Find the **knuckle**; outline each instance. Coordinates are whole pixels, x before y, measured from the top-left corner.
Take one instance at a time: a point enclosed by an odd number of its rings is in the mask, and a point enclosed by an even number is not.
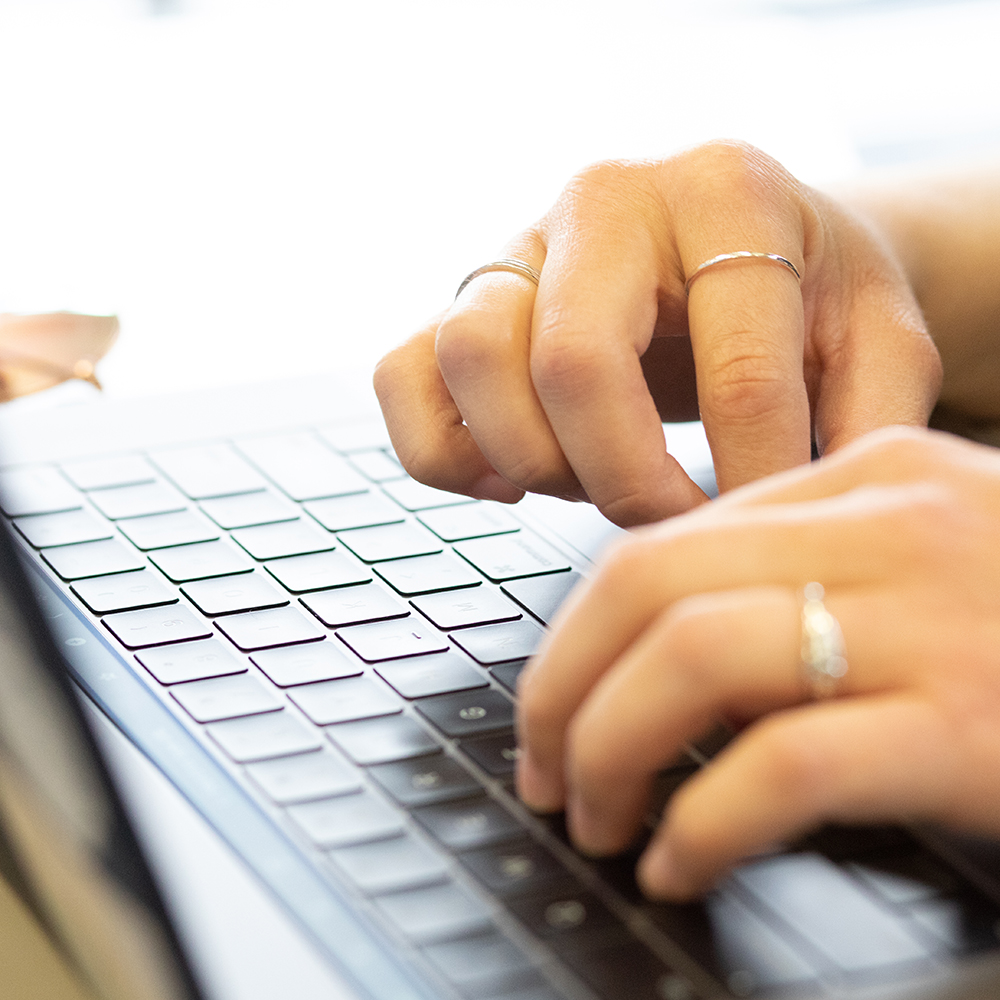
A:
[[[487,369],[495,352],[495,338],[490,334],[490,323],[484,322],[478,311],[466,308],[452,316],[446,317],[439,326],[435,340],[435,354],[439,368],[446,378],[470,378]]]
[[[743,332],[734,334],[732,339],[741,343],[741,350],[708,366],[706,373],[706,389],[703,404],[718,419],[727,423],[740,424],[752,423],[765,419],[783,409],[789,398],[790,379],[788,371],[780,365],[764,345],[755,346],[756,334]]]
[[[770,200],[776,187],[790,189],[797,183],[781,164],[751,144],[739,140],[719,139],[704,144],[691,152],[696,170],[697,183],[704,193],[721,195],[728,203],[734,196],[757,200],[762,199]]]
[[[606,355],[597,338],[589,336],[583,331],[570,325],[568,318],[554,310],[544,320],[533,340],[531,352],[531,378],[540,395],[552,399],[574,398],[591,387],[600,375]]]

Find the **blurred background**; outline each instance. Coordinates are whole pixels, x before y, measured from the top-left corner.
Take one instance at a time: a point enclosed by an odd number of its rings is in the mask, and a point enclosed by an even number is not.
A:
[[[850,180],[867,170],[920,168],[935,161],[1000,154],[1000,1],[836,0],[505,0],[374,0],[353,4],[315,0],[0,0],[0,312],[78,311],[119,313],[123,336],[99,369],[109,394],[123,397],[345,368],[369,369],[378,356],[448,302],[465,273],[496,255],[508,238],[547,209],[573,171],[601,158],[658,156],[715,136],[745,137],[777,157],[802,179],[820,185]]]

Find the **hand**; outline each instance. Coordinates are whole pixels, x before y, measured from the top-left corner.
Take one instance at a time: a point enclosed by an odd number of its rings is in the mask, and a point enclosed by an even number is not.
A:
[[[654,774],[720,717],[744,728],[728,746],[675,793],[639,866],[640,882],[650,895],[684,898],[698,893],[729,867],[762,848],[794,837],[823,822],[932,821],[1000,835],[1000,599],[1000,452],[931,432],[899,429],[875,433],[828,459],[745,488],[689,514],[628,536],[561,611],[542,651],[521,676],[518,789],[528,805],[540,810],[567,809],[570,832],[585,853],[613,853],[627,846],[638,829]],[[849,669],[831,700],[810,701],[800,662],[802,587],[812,580],[824,584],[826,606],[842,626]]]
[[[866,224],[825,196],[800,184],[776,162],[749,146],[719,141],[660,162],[602,163],[577,175],[545,218],[509,243],[503,255],[520,259],[542,272],[539,287],[515,273],[488,273],[472,281],[449,309],[380,363],[374,381],[397,454],[414,477],[432,486],[512,503],[529,490],[594,502],[612,521],[629,526],[691,509],[706,498],[664,448],[661,417],[704,420],[722,491],[810,460],[813,432],[822,451],[832,450],[876,427],[895,423],[924,424],[941,380],[938,360],[902,271]],[[801,285],[786,267],[758,260],[729,262],[704,271],[685,296],[685,277],[716,254],[744,249],[777,253],[791,260],[802,275]]]

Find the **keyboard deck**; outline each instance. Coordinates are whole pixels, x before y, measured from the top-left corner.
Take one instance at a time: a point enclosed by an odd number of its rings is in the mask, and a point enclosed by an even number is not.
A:
[[[513,697],[519,672],[583,568],[517,518],[516,510],[431,489],[406,476],[379,425],[304,430],[6,471],[0,475],[3,510],[32,555],[103,631],[133,669],[300,848],[447,996],[483,1000],[545,1000],[596,996],[609,1000],[690,1000],[706,996],[842,996],[945,969],[959,957],[997,947],[997,907],[908,834],[900,830],[824,831],[788,852],[745,865],[701,903],[680,907],[643,900],[631,875],[638,852],[600,863],[573,854],[560,817],[532,817],[513,796]],[[670,792],[725,743],[712,733],[659,776],[650,827]]]

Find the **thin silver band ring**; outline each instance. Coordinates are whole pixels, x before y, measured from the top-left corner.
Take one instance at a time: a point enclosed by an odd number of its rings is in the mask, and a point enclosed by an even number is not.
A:
[[[801,659],[805,682],[813,700],[822,700],[832,697],[848,668],[842,631],[838,621],[826,608],[823,601],[824,589],[819,583],[810,582],[802,590],[801,645]]]
[[[468,274],[460,285],[456,293],[456,299],[471,281],[482,274],[501,271],[517,274],[530,280],[534,285],[538,286],[540,279],[540,273],[524,261],[511,258],[503,258],[480,267]]]
[[[691,286],[695,279],[706,270],[718,264],[737,259],[762,259],[776,263],[790,270],[799,281],[801,281],[801,274],[792,261],[781,255],[769,253],[750,251],[737,251],[718,255],[697,266],[685,282],[685,295],[689,294]]]

